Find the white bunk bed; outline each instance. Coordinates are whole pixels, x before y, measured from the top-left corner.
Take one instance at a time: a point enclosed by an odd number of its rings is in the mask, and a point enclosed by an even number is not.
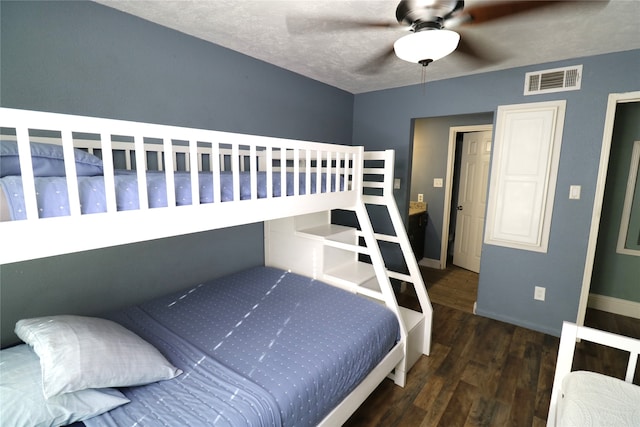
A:
[[[570,323],[564,321],[562,330],[547,423],[547,427],[578,426],[640,426],[640,386],[633,384],[640,348],[640,340]],[[624,381],[616,377],[585,371],[572,371],[576,343],[582,341],[595,343],[629,352],[629,357]]]
[[[363,148],[106,119],[2,108],[0,112],[1,139],[15,143],[15,158],[21,170],[18,186],[1,185],[0,214],[0,265],[28,260],[265,221],[265,265],[287,269],[377,301],[393,312],[398,321],[400,334],[395,346],[342,402],[331,411],[319,425],[340,425],[350,416],[383,379],[389,376],[400,386],[404,385],[407,372],[422,354],[428,355],[430,348],[432,309],[393,196],[393,151],[365,154]],[[34,142],[62,146],[61,174],[66,203],[61,203],[63,215],[43,218],[41,177],[33,175],[40,159],[32,152]],[[90,172],[88,179],[97,180],[104,194],[99,211],[85,214],[83,165],[79,165],[77,147],[101,156],[100,173]],[[414,286],[421,305],[421,313],[398,307],[390,279],[395,279]],[[394,226],[395,235],[375,234],[366,207],[367,203],[386,206]],[[408,273],[391,271],[385,266],[378,241],[394,242],[404,253]],[[332,226],[330,213],[334,208],[356,212],[359,229]],[[134,209],[123,210],[120,192],[123,179],[135,190]],[[160,181],[160,206],[154,206],[151,185]],[[113,157],[124,160],[125,174],[118,170]],[[315,263],[300,265],[299,261],[315,255]],[[371,263],[360,262],[359,254],[367,254]],[[77,230],[91,230],[91,239]],[[187,196],[178,192],[178,186],[186,187]],[[11,202],[10,197],[19,197],[20,203]],[[304,251],[296,253],[291,244]]]

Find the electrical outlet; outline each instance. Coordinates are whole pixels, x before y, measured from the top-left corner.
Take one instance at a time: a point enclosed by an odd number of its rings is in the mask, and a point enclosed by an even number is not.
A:
[[[400,189],[401,187],[401,179],[399,178],[395,178],[394,181],[394,189]]]
[[[545,287],[535,286],[534,294],[534,298],[535,300],[544,301],[545,299],[546,288]]]
[[[420,202],[423,202],[424,200],[424,195],[421,193],[418,194],[418,200],[416,201]]]

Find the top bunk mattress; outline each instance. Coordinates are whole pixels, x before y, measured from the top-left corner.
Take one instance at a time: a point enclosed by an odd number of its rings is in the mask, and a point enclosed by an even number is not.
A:
[[[70,215],[67,181],[65,176],[35,177],[35,184],[39,218],[46,218]],[[20,176],[5,176],[0,179],[0,221],[22,220],[27,219],[22,180]],[[101,175],[96,176],[79,176],[77,180],[82,214],[102,213],[106,211],[105,178]],[[139,209],[139,197],[136,171],[116,170],[114,178],[115,182],[117,211],[122,211]],[[212,203],[220,201],[227,202],[234,200],[232,172],[220,172],[220,195],[214,195],[214,175],[210,172],[198,172],[200,204]],[[166,180],[166,173],[158,171],[147,171],[146,178],[148,206],[151,208],[168,207]],[[189,172],[174,172],[175,200],[177,206],[192,205],[191,177]],[[277,172],[272,173],[272,188],[268,189],[266,172],[257,172],[257,198],[261,199],[269,196],[281,197],[281,174]],[[249,172],[241,172],[239,176],[240,200],[251,199],[251,178]],[[294,196],[294,174],[286,172],[285,196]],[[298,174],[300,195],[305,195],[307,174]],[[319,185],[321,194],[327,191],[327,183],[326,174],[321,174]],[[310,174],[310,193],[315,195],[317,174]],[[330,192],[336,191],[336,177],[333,173],[330,178]],[[340,177],[339,191],[344,191],[344,178]]]
[[[172,380],[121,390],[132,402],[101,416],[85,421],[88,427],[134,425],[313,426],[322,420],[384,357],[399,339],[399,325],[393,313],[381,305],[309,278],[269,267],[258,267],[229,276],[113,314],[109,317],[141,336],[159,349],[183,374]]]

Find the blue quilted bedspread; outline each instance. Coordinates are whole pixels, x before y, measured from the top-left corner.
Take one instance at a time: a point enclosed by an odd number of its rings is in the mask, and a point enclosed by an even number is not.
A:
[[[173,380],[122,390],[133,402],[85,422],[89,426],[313,426],[323,419],[367,374],[384,357],[397,341],[399,332],[397,320],[391,311],[378,304],[314,280],[273,268],[258,267],[195,287],[109,316],[152,343],[176,366],[185,372]]]
[[[66,177],[35,177],[38,209],[40,218],[70,215]],[[106,212],[106,202],[104,176],[78,176],[81,210],[83,214]],[[116,171],[115,181],[116,191],[116,203],[118,211],[139,209],[137,178],[134,171]],[[22,180],[20,176],[6,176],[0,179],[0,185],[5,195],[12,220],[26,219]],[[231,172],[222,172],[220,176],[221,194],[214,198],[212,173],[201,172],[199,176],[200,196],[200,203],[211,203],[215,201],[233,201],[233,185]],[[147,172],[147,186],[149,206],[154,208],[167,206],[166,178],[164,172]],[[190,173],[177,171],[174,175],[176,202],[179,206],[192,204]],[[250,199],[250,174],[244,171],[240,176],[240,200]],[[257,198],[267,198],[267,177],[265,172],[257,172]],[[281,173],[273,173],[273,195],[277,197],[281,196]],[[286,194],[294,195],[294,179],[292,173],[287,173]],[[299,174],[300,194],[305,194],[306,174]],[[316,193],[316,174],[311,174],[311,193]],[[321,176],[321,193],[326,191],[326,175]],[[335,191],[335,176],[332,176],[331,191]]]

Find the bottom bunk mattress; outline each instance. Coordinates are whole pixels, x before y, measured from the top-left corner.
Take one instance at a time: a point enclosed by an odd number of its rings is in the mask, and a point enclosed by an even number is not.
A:
[[[107,426],[205,425],[226,426],[310,426],[318,424],[335,406],[355,388],[395,345],[399,337],[399,326],[395,315],[386,307],[315,280],[289,272],[267,267],[258,267],[196,286],[190,289],[106,316],[139,335],[152,344],[183,373],[174,379],[142,386],[120,389],[132,402],[84,422],[88,427]]]

